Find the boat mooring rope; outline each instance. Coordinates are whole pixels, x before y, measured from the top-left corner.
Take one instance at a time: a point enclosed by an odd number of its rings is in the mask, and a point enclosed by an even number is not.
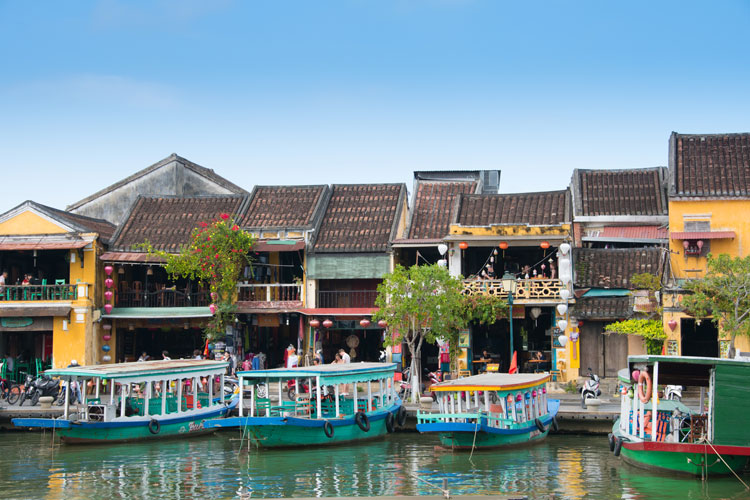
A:
[[[706,443],[711,447],[714,452],[724,464],[740,482],[745,488],[746,490],[750,490],[750,488],[735,472],[727,463],[715,448],[711,442],[706,439],[705,442]]]
[[[449,490],[447,488],[447,480],[444,479],[445,488],[438,487],[430,482],[421,478],[415,474],[410,472],[406,472],[411,476],[419,481],[421,481],[434,488],[438,490],[443,494],[444,498],[449,499],[451,498]]]
[[[475,447],[476,437],[478,429],[479,423],[479,418],[478,416],[475,422],[475,429],[473,438],[472,447],[469,459],[471,461]]]

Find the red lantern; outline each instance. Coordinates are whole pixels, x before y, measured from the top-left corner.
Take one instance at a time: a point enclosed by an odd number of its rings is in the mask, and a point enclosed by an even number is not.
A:
[[[509,247],[508,243],[503,241],[504,242],[500,242],[498,246],[500,249],[505,250]]]
[[[546,250],[547,249],[550,247],[550,243],[546,241],[542,241],[540,245],[541,248]]]
[[[110,290],[106,291],[105,290],[104,295],[105,301],[109,301],[111,300],[113,295],[112,291],[108,291]]]
[[[387,326],[387,321],[383,319],[379,321],[378,322],[378,326],[382,328],[386,328]]]
[[[113,266],[109,265],[108,265],[104,267],[104,270],[107,276],[109,276],[112,274],[113,270]]]
[[[689,246],[689,241],[685,240],[683,242],[683,248],[687,250]]]
[[[108,314],[112,312],[113,306],[110,304],[105,304],[104,307],[105,313]]]
[[[323,327],[327,329],[333,326],[333,322],[329,319],[327,319],[322,322]]]
[[[467,242],[463,242],[463,241],[459,243],[459,248],[463,250],[466,250],[468,247],[469,246]]]
[[[316,319],[312,319],[309,323],[312,328],[319,328],[320,324],[321,324],[320,320]]]
[[[367,328],[371,324],[370,320],[369,320],[365,318],[360,321],[360,326],[361,324],[362,328]]]
[[[114,281],[110,278],[106,278],[108,279],[105,279],[104,283],[107,289],[108,288],[112,288],[114,284]]]
[[[210,311],[212,315],[215,314],[215,313],[217,309],[215,304],[211,304],[208,306]]]
[[[108,341],[111,340],[111,335],[103,335],[103,337],[102,337],[104,341]]]

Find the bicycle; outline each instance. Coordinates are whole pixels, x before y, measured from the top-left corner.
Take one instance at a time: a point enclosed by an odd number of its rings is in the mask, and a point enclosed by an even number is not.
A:
[[[21,394],[21,388],[20,384],[4,379],[0,379],[0,399],[5,399],[10,405],[15,404],[18,400]]]

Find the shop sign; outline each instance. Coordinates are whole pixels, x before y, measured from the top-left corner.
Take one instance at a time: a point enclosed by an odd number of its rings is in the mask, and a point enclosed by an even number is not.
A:
[[[33,324],[33,318],[27,317],[8,317],[6,318],[0,318],[0,326],[7,328],[21,328],[29,326]]]
[[[277,327],[280,325],[279,320],[279,316],[275,314],[258,314],[258,327]]]

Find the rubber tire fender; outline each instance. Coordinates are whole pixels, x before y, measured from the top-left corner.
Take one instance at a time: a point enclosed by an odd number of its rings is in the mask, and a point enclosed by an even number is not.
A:
[[[609,433],[608,436],[609,447],[611,452],[614,452],[615,444],[615,437],[613,433]]]
[[[554,418],[553,416],[551,423],[551,427],[553,431],[553,432],[557,433],[559,430],[559,426],[555,416]]]
[[[623,440],[618,438],[614,435],[614,442],[615,440],[613,452],[615,457],[619,457],[621,451],[622,443],[623,445]]]
[[[370,424],[369,419],[366,414],[366,413],[362,411],[358,411],[355,415],[355,422],[364,432],[368,432],[370,429]]]
[[[155,435],[159,433],[160,431],[160,422],[156,419],[152,419],[149,421],[148,428],[150,433]]]
[[[323,425],[323,430],[327,438],[332,438],[334,434],[334,428],[330,421],[326,420]]]
[[[388,433],[393,433],[395,428],[395,418],[392,413],[388,412],[385,418],[385,423],[386,429]]]
[[[539,418],[536,418],[534,422],[538,430],[542,433],[544,433],[546,430],[545,426]]]
[[[397,412],[396,417],[396,422],[398,426],[403,428],[406,422],[407,415],[404,407],[400,406]]]

